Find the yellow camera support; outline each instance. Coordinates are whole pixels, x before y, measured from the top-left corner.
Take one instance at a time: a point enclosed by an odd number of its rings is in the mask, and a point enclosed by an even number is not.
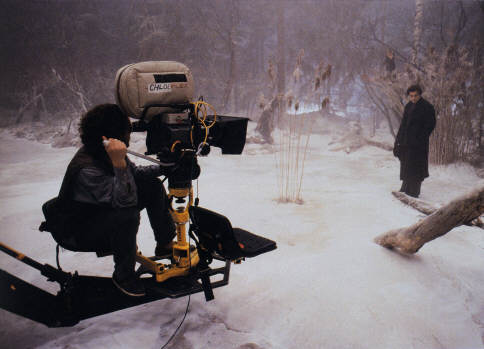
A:
[[[162,282],[173,277],[187,275],[192,267],[197,266],[200,260],[197,249],[190,246],[186,239],[187,233],[186,225],[189,223],[189,209],[193,203],[193,191],[191,186],[188,188],[169,188],[168,196],[170,204],[169,210],[176,227],[177,240],[173,246],[172,263],[168,264],[160,263],[156,257],[147,257],[142,255],[140,251],[136,251],[136,261],[142,265],[145,270],[154,274],[157,282]],[[193,103],[196,116],[205,129],[205,135],[202,144],[206,144],[208,136],[208,130],[217,122],[217,114],[215,108],[211,105],[203,101],[198,101]],[[213,109],[214,119],[209,125],[206,124],[207,116],[207,108]],[[175,152],[175,146],[181,141],[177,141],[172,144],[171,151]],[[188,198],[186,206],[173,207],[177,203],[185,203]],[[153,161],[143,155],[128,151],[132,154]],[[193,146],[193,127],[190,133],[190,138]],[[200,111],[203,117],[198,116]]]
[[[197,249],[189,245],[186,238],[187,234],[186,226],[189,222],[189,209],[193,203],[193,189],[191,188],[169,188],[168,198],[170,202],[170,206],[169,210],[176,227],[176,232],[177,240],[173,246],[173,264],[167,264],[161,263],[154,257],[147,257],[142,255],[138,250],[136,254],[136,261],[142,265],[148,271],[153,273],[157,282],[162,282],[170,278],[178,276],[183,276],[187,275],[192,267],[196,266],[199,262],[199,258]],[[174,207],[178,200],[181,204],[186,202],[186,206],[182,206]]]

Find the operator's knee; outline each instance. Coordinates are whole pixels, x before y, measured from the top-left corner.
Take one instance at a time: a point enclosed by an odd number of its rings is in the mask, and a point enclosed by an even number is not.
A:
[[[120,208],[115,210],[114,214],[110,217],[111,221],[110,223],[112,235],[112,240],[115,245],[125,246],[127,250],[134,248],[136,241],[136,237],[138,230],[140,222],[140,211],[136,208]]]
[[[160,179],[155,177],[155,178],[144,179],[139,181],[136,183],[138,190],[138,207],[142,209],[148,206],[156,205],[160,202],[165,202],[167,199],[166,191]]]
[[[130,249],[131,245],[135,245],[136,237],[140,221],[140,215],[139,210],[135,207],[130,208],[118,208],[102,209],[88,217],[85,217],[85,225],[76,228],[75,235],[77,244],[79,245],[79,249],[88,251],[90,250],[97,251],[104,250],[109,251],[116,250],[116,246],[125,246],[124,249]],[[126,245],[123,245],[123,241],[126,241]]]
[[[141,180],[136,183],[138,188],[143,191],[147,193],[152,193],[154,192],[159,193],[160,191],[164,191],[164,188],[162,183],[160,179],[156,177],[152,177],[154,178],[148,178]]]
[[[140,222],[140,210],[136,207],[130,207],[128,208],[120,208],[116,209],[115,216],[117,223],[121,224],[125,224],[131,226],[135,225],[138,226]]]
[[[116,229],[118,227],[123,226],[127,226],[131,227],[134,226],[138,227],[140,220],[140,210],[136,207],[131,207],[127,208],[116,208],[109,211],[111,212],[106,213],[105,217],[101,218],[104,226]]]

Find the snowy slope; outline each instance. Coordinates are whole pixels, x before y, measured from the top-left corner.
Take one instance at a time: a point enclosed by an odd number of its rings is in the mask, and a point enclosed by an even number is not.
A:
[[[479,228],[461,227],[426,245],[414,256],[403,256],[384,249],[371,241],[375,236],[390,229],[410,225],[423,216],[392,197],[391,191],[399,188],[398,163],[390,153],[377,148],[365,147],[351,154],[327,151],[328,136],[314,136],[311,140],[303,187],[304,205],[280,204],[275,201],[278,192],[274,156],[266,146],[248,144],[243,156],[221,156],[215,149],[209,157],[201,159],[202,173],[199,181],[200,205],[228,215],[234,225],[278,241],[277,250],[232,267],[230,285],[215,290],[215,300],[206,304],[203,294],[193,295],[187,320],[169,348],[484,348],[484,233]],[[0,136],[0,221],[1,241],[44,263],[55,264],[54,241],[45,233],[37,232],[38,223],[42,220],[41,203],[56,195],[66,166],[75,148],[54,149],[47,145],[16,139],[2,132]],[[0,310],[0,348],[160,348],[179,324],[186,305],[185,299],[163,300],[85,321],[72,328],[51,329]],[[464,166],[431,167],[431,177],[423,183],[421,199],[440,204],[472,188],[479,180],[471,168]],[[63,268],[89,274],[111,275],[113,266],[111,257],[97,259],[93,253],[76,253],[65,251],[60,255]],[[2,268],[52,292],[57,290],[34,271],[6,255],[0,255]],[[137,238],[141,250],[150,253],[155,244],[145,215]],[[130,147],[139,151],[143,142],[137,141]]]

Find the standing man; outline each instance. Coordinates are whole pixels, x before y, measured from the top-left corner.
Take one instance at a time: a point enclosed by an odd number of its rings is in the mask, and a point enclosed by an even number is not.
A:
[[[400,191],[405,193],[413,197],[419,197],[421,184],[424,179],[429,176],[428,168],[429,138],[435,127],[436,122],[434,106],[422,97],[422,88],[418,85],[412,85],[407,90],[407,95],[410,101],[406,104],[401,124],[397,134],[393,151],[395,156],[399,158],[400,162],[400,178],[403,182]]]

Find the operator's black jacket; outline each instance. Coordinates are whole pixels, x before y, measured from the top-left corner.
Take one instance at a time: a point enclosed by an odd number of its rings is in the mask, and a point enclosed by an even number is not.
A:
[[[436,121],[434,107],[426,100],[421,97],[417,103],[408,102],[405,107],[403,117],[395,142],[394,149],[394,153],[400,160],[400,179],[406,181],[421,181],[429,176],[428,168],[429,138],[435,127]]]
[[[75,179],[82,168],[93,166],[104,169],[108,173],[114,175],[113,167],[107,155],[103,154],[100,156],[92,156],[93,152],[88,151],[86,147],[82,147],[77,152],[69,164],[64,177],[58,197],[51,199],[44,204],[42,208],[46,221],[40,226],[40,230],[51,232],[57,243],[65,248],[76,251],[87,251],[91,249],[85,248],[78,243],[75,237],[72,233],[73,228],[82,224],[82,220],[84,220],[103,207],[77,202],[72,200]]]
[[[119,208],[128,207],[137,207],[140,211],[145,205],[145,200],[139,200],[136,182],[143,184],[142,178],[157,178],[167,170],[158,165],[148,166],[136,166],[127,159],[127,168],[123,173],[115,175],[116,171],[113,167],[110,159],[104,149],[89,150],[84,145],[75,155],[69,164],[64,177],[58,197],[50,200],[44,204],[42,208],[47,221],[41,226],[41,230],[49,231],[60,245],[70,250],[85,251],[92,250],[92,246],[84,246],[77,235],[84,234],[78,228],[85,226],[85,221],[97,217],[102,217]],[[127,194],[133,198],[124,202],[106,200],[98,201],[88,197],[81,200],[76,199],[79,195],[78,181],[82,170],[88,168],[94,168],[108,178],[118,176],[118,183],[125,182],[123,186],[132,188]],[[99,180],[103,179],[98,176],[95,180],[93,190],[97,189],[99,198],[105,192],[108,185]]]

